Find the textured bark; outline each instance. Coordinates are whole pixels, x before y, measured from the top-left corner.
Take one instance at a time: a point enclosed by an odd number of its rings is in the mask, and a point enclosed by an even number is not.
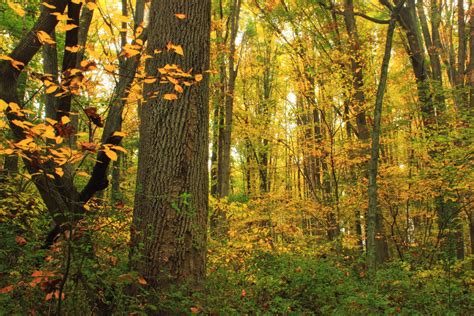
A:
[[[57,48],[55,44],[53,45],[44,45],[42,50],[43,56],[43,67],[44,73],[48,76],[50,81],[57,85],[58,83],[58,57]],[[54,96],[54,94],[44,94],[45,102],[45,114],[47,118],[55,119],[58,106],[57,101],[57,97]],[[50,35],[53,40],[56,40],[55,32],[53,31]]]
[[[416,16],[416,12],[414,2],[414,0],[408,0],[406,5],[401,8],[398,19],[406,35],[408,43],[408,52],[417,84],[418,97],[421,107],[423,113],[429,113],[429,117],[434,112],[432,98],[429,85],[426,59],[424,54],[423,45]],[[398,0],[398,4],[403,1]]]
[[[469,93],[469,104],[468,109],[469,113],[473,113],[474,107],[474,11],[471,3],[469,22],[469,62],[468,71]]]
[[[429,28],[425,11],[422,0],[418,0],[416,7],[419,18],[421,28],[426,49],[427,49],[430,59],[430,63],[432,76],[432,80],[437,81],[442,80],[441,65],[439,57],[440,53],[434,42],[435,34],[437,35],[437,43],[439,43],[439,37],[437,28],[439,27],[439,23],[432,22],[432,27],[436,28],[431,30],[433,30],[433,40]]]
[[[357,135],[360,140],[365,143],[368,143],[370,137],[370,133],[367,124],[365,109],[366,98],[363,89],[364,80],[363,73],[363,66],[359,35],[358,34],[354,11],[354,5],[352,0],[344,0],[344,19],[352,50],[355,55],[351,55],[352,89],[356,92],[347,100],[345,110],[347,118],[350,112],[349,105],[355,103],[357,114],[356,118],[357,128]],[[359,240],[359,247],[363,250],[362,233],[362,226],[360,218],[360,211],[356,209],[355,216],[355,230]],[[351,137],[351,125],[348,123],[346,127],[349,140]],[[351,170],[351,175],[355,182],[357,180],[357,175],[355,170]]]
[[[365,142],[370,138],[369,130],[367,124],[365,110],[365,95],[363,89],[363,67],[359,36],[357,30],[354,12],[353,0],[345,0],[344,3],[345,10],[344,11],[344,17],[346,28],[352,48],[351,60],[352,80],[352,85],[355,92],[352,97],[353,101],[352,103],[355,108],[356,113],[356,119],[359,139]]]
[[[225,105],[223,116],[223,125],[220,131],[222,135],[220,144],[223,148],[220,152],[221,156],[219,160],[218,171],[218,197],[224,197],[229,195],[230,187],[230,168],[231,140],[233,121],[233,116],[234,96],[235,86],[238,70],[235,60],[236,56],[236,46],[235,42],[239,28],[239,21],[241,4],[241,0],[233,0],[231,6],[229,19],[230,33],[227,37],[229,42],[228,65],[227,73],[224,77],[228,81],[224,81],[225,89],[224,93]]]
[[[158,82],[145,86],[145,97],[155,93],[157,98],[150,98],[140,111],[141,117],[138,171],[135,204],[131,234],[131,266],[147,279],[155,286],[165,286],[177,281],[198,281],[205,276],[208,191],[208,122],[209,116],[208,99],[208,76],[205,72],[209,67],[210,39],[210,0],[170,0],[152,2],[150,13],[149,53],[155,57],[147,60],[146,71],[149,76],[160,76],[157,69],[169,64],[176,64],[186,71],[192,68],[193,74],[204,74],[204,80],[189,87],[173,101],[163,100],[163,94],[171,92],[173,88]],[[184,57],[166,50],[169,42],[183,47]],[[175,12],[186,14],[187,18],[182,20],[176,18]],[[152,54],[157,49],[164,50],[159,54]]]
[[[380,145],[381,126],[381,122],[384,94],[386,89],[388,74],[388,69],[391,57],[392,44],[398,11],[403,5],[404,1],[402,0],[397,6],[392,13],[391,19],[388,28],[386,38],[385,49],[382,64],[379,83],[377,91],[374,113],[374,126],[372,132],[372,142],[371,159],[369,165],[369,184],[368,188],[369,204],[367,218],[367,243],[368,265],[372,270],[376,269],[378,265],[384,262],[388,259],[388,248],[386,239],[383,228],[383,217],[380,209],[378,205],[377,180]]]
[[[466,32],[465,17],[464,0],[458,0],[458,40],[459,44],[458,49],[458,58],[457,81],[458,93],[460,96],[457,103],[460,108],[464,107],[467,102],[467,95],[464,90],[466,65],[466,47],[467,41]]]
[[[68,90],[71,82],[76,75],[71,75],[71,70],[75,68],[78,63],[77,59],[78,57],[78,53],[65,49],[64,52],[62,67],[62,78],[61,83],[62,89],[69,92],[59,98],[57,103],[56,120],[60,121],[62,116],[69,116],[69,112],[71,111],[72,94]],[[81,3],[77,4],[69,0],[68,7],[68,23],[76,25],[80,25],[80,14],[82,5]],[[79,27],[78,27],[66,32],[65,47],[76,47],[79,43]]]

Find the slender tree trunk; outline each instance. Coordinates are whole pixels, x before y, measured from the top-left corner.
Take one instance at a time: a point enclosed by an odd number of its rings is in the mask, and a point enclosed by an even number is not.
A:
[[[394,31],[396,23],[396,18],[398,14],[398,10],[399,4],[393,13],[387,31],[385,47],[376,99],[374,113],[374,125],[372,133],[372,142],[371,159],[369,165],[369,185],[368,190],[369,204],[367,217],[367,241],[368,263],[369,267],[373,270],[377,269],[378,265],[384,262],[388,259],[388,248],[387,243],[383,229],[383,215],[378,205],[377,180],[379,156],[381,128],[381,123],[384,93],[385,93],[388,75],[388,69],[391,57],[392,44]]]
[[[144,90],[145,96],[158,92],[155,98],[150,98],[140,111],[141,118],[138,171],[135,204],[131,234],[131,267],[136,270],[154,286],[166,286],[179,281],[198,281],[205,276],[208,193],[208,127],[209,113],[208,76],[206,72],[209,68],[211,8],[211,0],[168,0],[170,1],[153,1],[150,10],[150,29],[148,51],[153,58],[147,60],[146,69],[148,76],[159,77],[158,69],[173,64],[177,65],[185,71],[192,69],[194,75],[203,75],[204,79],[185,89],[176,100],[170,101],[164,99],[164,94],[173,93],[173,85],[164,85],[157,82],[147,85]],[[184,56],[166,50],[170,42],[183,48]],[[176,12],[186,14],[186,20],[182,21],[175,16]],[[152,54],[156,49],[165,50],[159,54]]]
[[[468,99],[467,94],[464,90],[465,81],[466,63],[466,47],[467,41],[466,32],[465,17],[464,0],[458,0],[458,44],[458,58],[457,81],[457,87],[458,91],[455,93],[460,96],[457,99],[457,104],[458,108],[464,108],[466,103]]]
[[[239,27],[239,21],[241,4],[241,0],[233,0],[231,8],[230,19],[229,55],[228,62],[228,77],[227,88],[225,94],[225,109],[224,113],[225,121],[223,145],[222,155],[223,154],[221,169],[222,167],[222,177],[220,183],[220,187],[219,194],[221,198],[229,195],[230,185],[230,168],[231,138],[233,122],[233,116],[234,96],[235,86],[238,70],[235,63],[236,53],[236,45],[235,43]]]
[[[474,10],[473,5],[470,1],[469,20],[469,61],[468,72],[469,94],[469,102],[468,113],[473,113],[474,109]]]

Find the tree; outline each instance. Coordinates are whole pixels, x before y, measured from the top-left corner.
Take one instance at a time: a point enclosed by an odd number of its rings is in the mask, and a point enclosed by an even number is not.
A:
[[[388,248],[383,229],[383,219],[382,214],[378,206],[377,183],[378,166],[379,160],[381,118],[382,112],[383,100],[386,88],[388,73],[388,69],[391,57],[393,36],[399,11],[403,6],[405,1],[401,0],[393,10],[387,31],[385,49],[381,68],[380,79],[377,91],[374,113],[374,125],[372,133],[372,140],[371,159],[369,165],[369,181],[368,192],[369,202],[367,218],[367,242],[368,264],[371,269],[376,269],[378,265],[388,259]]]
[[[137,185],[131,237],[132,248],[131,259],[132,268],[136,270],[154,285],[168,285],[172,282],[188,280],[197,281],[205,276],[208,193],[208,122],[209,116],[207,71],[209,67],[210,41],[210,0],[172,1],[153,1],[151,8],[148,54],[152,56],[146,63],[147,76],[159,79],[145,86],[144,96],[147,101],[140,109],[141,118]]]

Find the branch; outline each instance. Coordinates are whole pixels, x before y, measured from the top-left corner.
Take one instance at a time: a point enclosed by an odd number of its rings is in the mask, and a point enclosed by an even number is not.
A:
[[[390,20],[385,20],[372,17],[360,12],[354,12],[354,15],[357,16],[361,17],[372,22],[380,24],[389,24]],[[334,12],[339,15],[344,15],[345,13],[346,12],[336,9],[335,7],[332,3],[328,5],[322,2],[318,2],[320,6],[327,10],[330,10]]]

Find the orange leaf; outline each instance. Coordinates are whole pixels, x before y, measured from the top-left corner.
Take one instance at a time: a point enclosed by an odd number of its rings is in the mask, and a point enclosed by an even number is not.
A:
[[[177,100],[178,98],[176,94],[165,94],[163,97],[163,99],[171,101],[172,100]]]
[[[203,75],[202,74],[199,74],[195,75],[195,78],[196,82],[199,82],[203,80]]]
[[[5,287],[1,289],[0,290],[0,294],[3,294],[8,293],[12,291],[13,291],[14,287],[13,285],[10,285]]]
[[[16,236],[15,239],[16,243],[20,246],[22,246],[26,245],[27,242],[25,238],[21,236]]]
[[[186,18],[187,16],[186,14],[178,13],[175,14],[175,15],[177,18],[182,20]]]
[[[50,35],[43,31],[38,31],[37,34],[37,36],[39,40],[42,44],[48,44],[52,45],[56,43],[55,42],[50,36]]]
[[[200,312],[200,308],[198,307],[191,307],[190,309],[191,313],[196,314],[198,314]]]

